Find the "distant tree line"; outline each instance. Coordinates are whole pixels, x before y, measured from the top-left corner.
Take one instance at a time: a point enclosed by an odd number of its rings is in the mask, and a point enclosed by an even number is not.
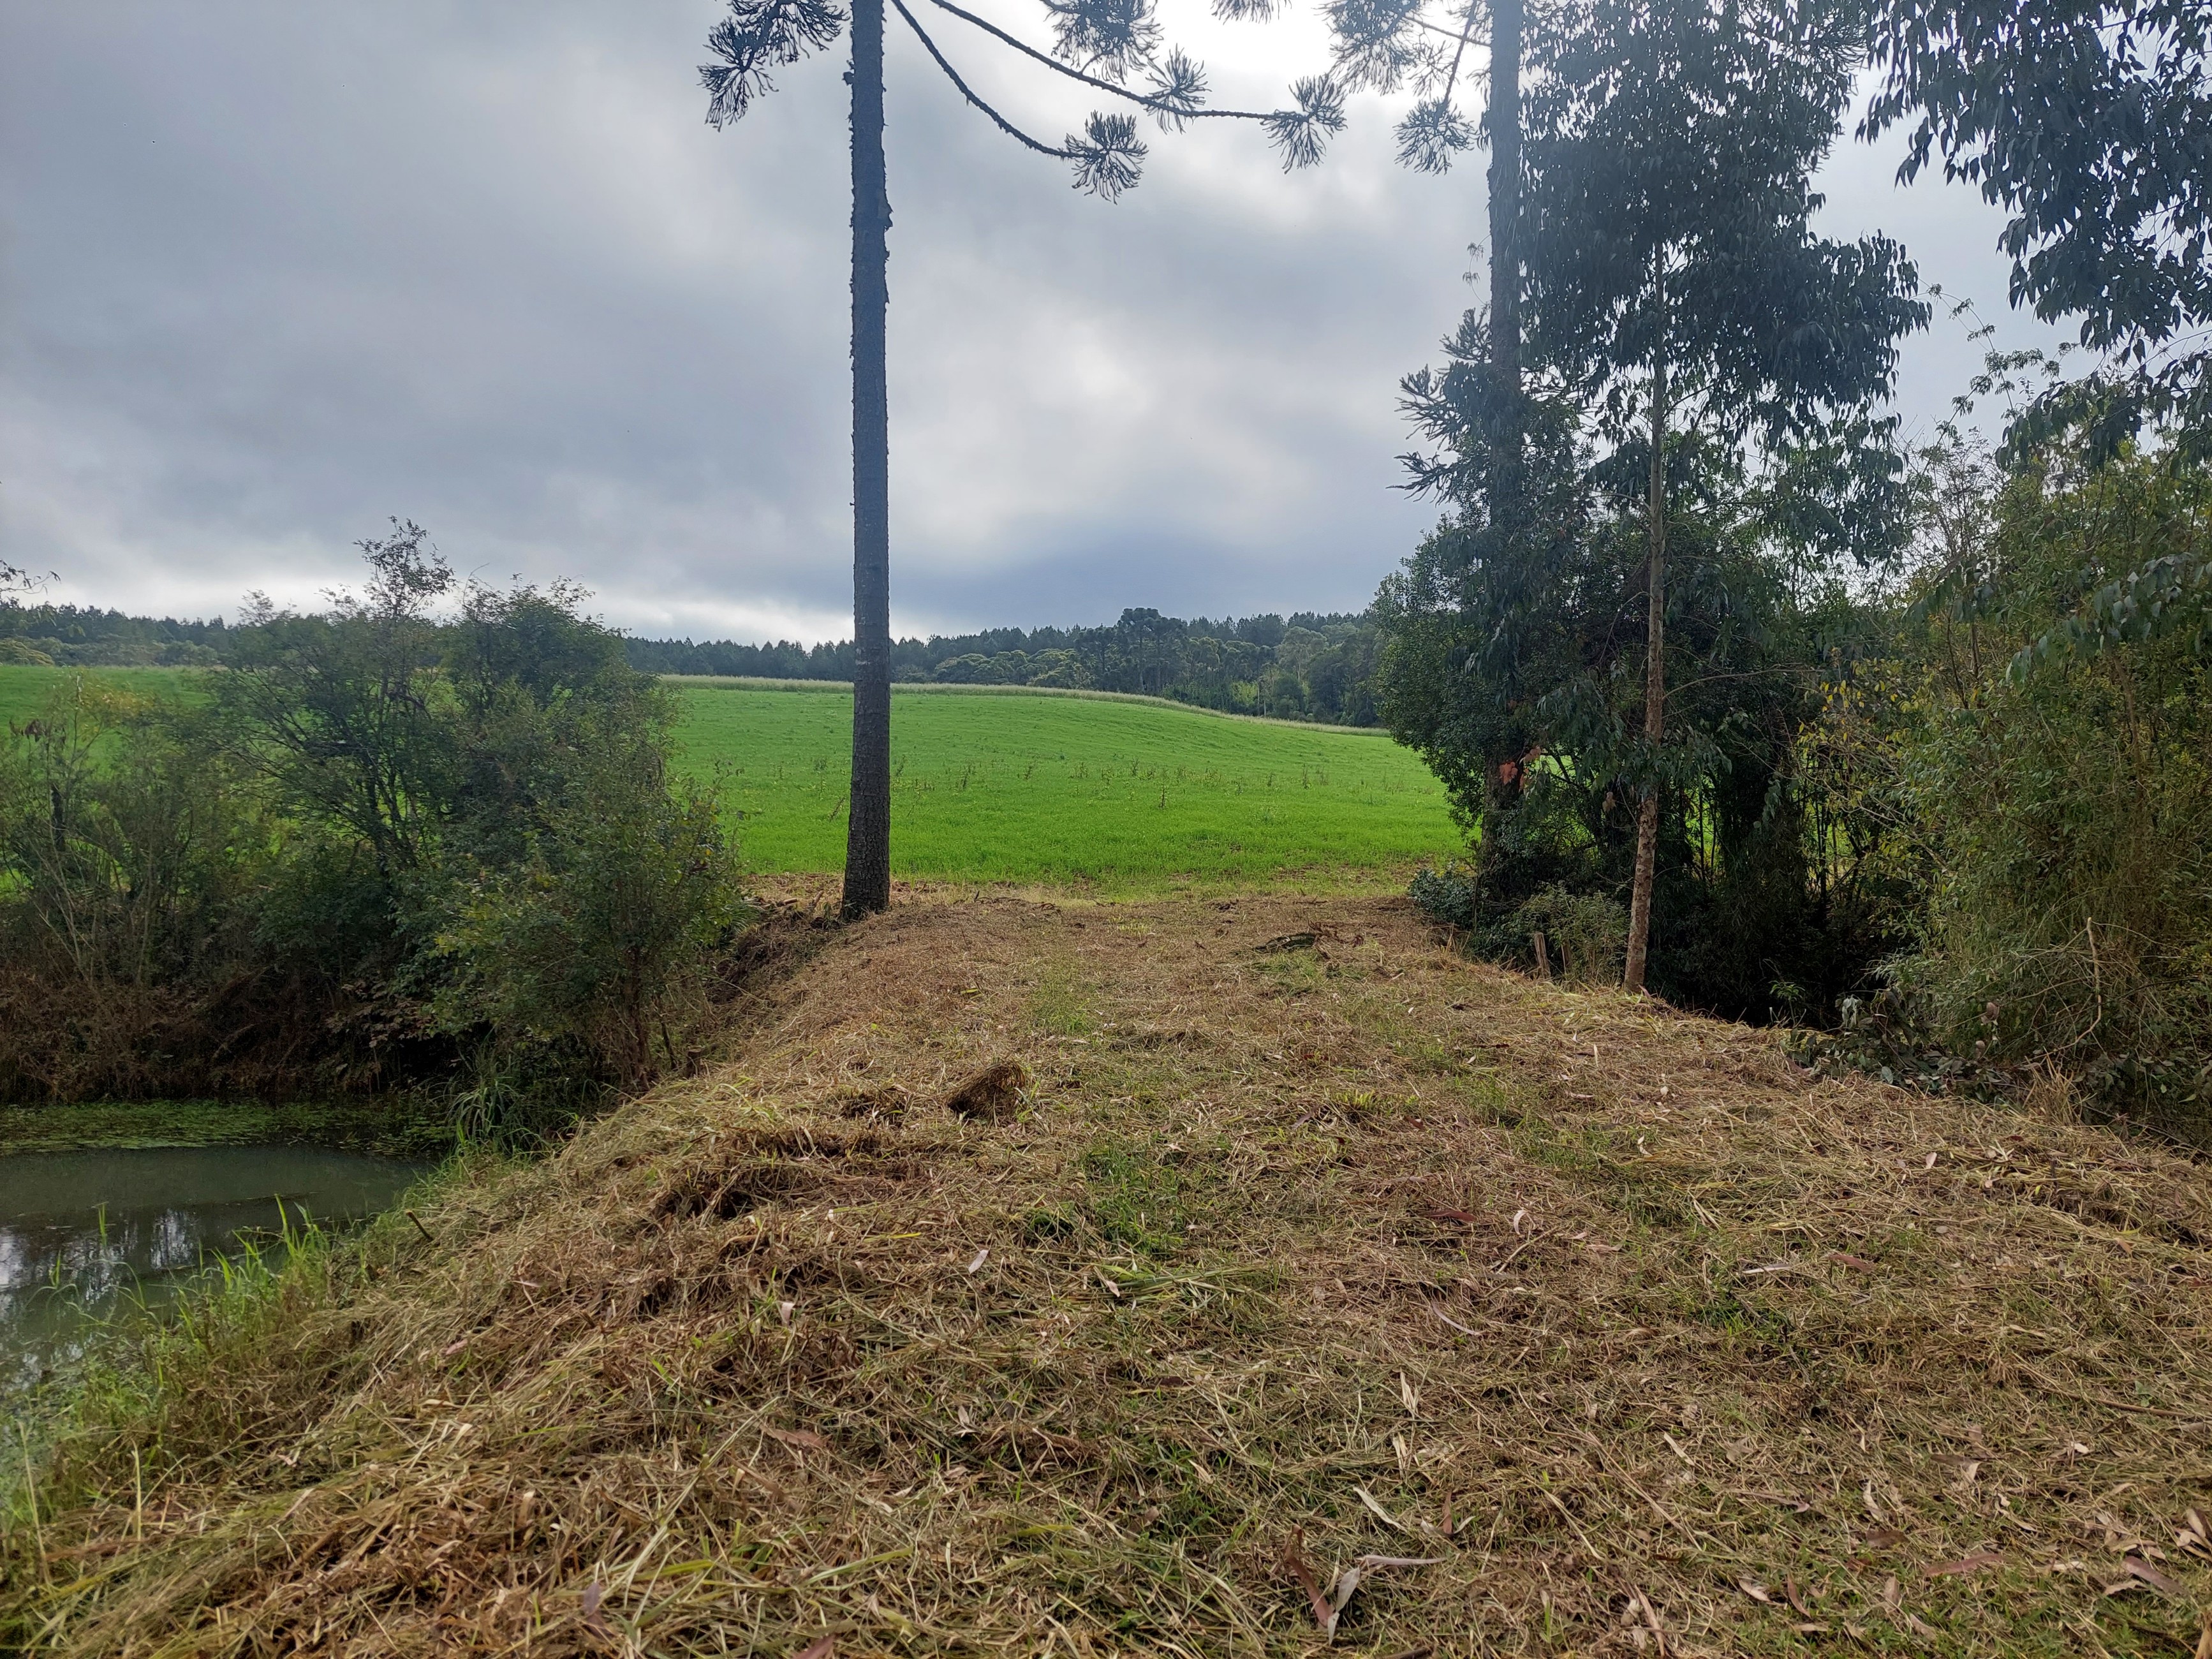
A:
[[[1128,609],[1110,626],[1024,629],[1015,627],[893,641],[892,677],[895,682],[1018,685],[1123,692],[1160,696],[1223,711],[1352,726],[1374,726],[1379,721],[1372,684],[1381,637],[1370,613],[1266,613],[1241,617],[1177,619],[1151,609]],[[0,602],[0,664],[78,666],[208,666],[233,663],[244,633],[227,622],[139,617],[112,610]],[[624,639],[627,664],[637,672],[850,681],[854,648],[850,641],[814,644]]]
[[[1160,696],[1224,711],[1358,726],[1377,723],[1372,683],[1380,636],[1369,614],[1302,612],[1183,620],[1149,609],[1127,609],[1111,626],[994,629],[969,634],[899,640],[892,644],[892,678],[900,683],[1006,684],[1123,692]],[[807,647],[788,641],[761,645],[631,639],[626,645],[629,664],[642,672],[833,680],[852,678],[854,647],[848,641]]]
[[[133,617],[117,611],[0,600],[0,664],[87,666],[167,666],[212,665],[224,660],[235,632],[222,620],[202,621]]]

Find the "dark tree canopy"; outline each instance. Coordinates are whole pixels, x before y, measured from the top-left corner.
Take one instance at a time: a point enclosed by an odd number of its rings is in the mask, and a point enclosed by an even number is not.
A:
[[[1814,235],[1813,175],[1839,134],[1865,38],[1852,5],[1571,0],[1548,7],[1528,33],[1518,247],[1522,385],[1498,374],[1492,319],[1471,316],[1448,346],[1449,367],[1407,380],[1409,409],[1437,451],[1413,459],[1413,483],[1443,495],[1455,510],[1379,600],[1391,636],[1381,681],[1384,719],[1445,777],[1480,842],[1470,919],[1504,939],[1547,905],[1631,899],[1620,923],[1627,983],[1643,984],[1646,938],[1660,949],[1659,981],[1753,1006],[1756,963],[1694,967],[1704,919],[1803,877],[1790,750],[1808,688],[1800,575],[1846,552],[1873,560],[1896,548],[1904,494],[1887,397],[1900,337],[1927,320],[1902,249],[1880,235],[1843,243]],[[1776,898],[1777,928],[1803,937],[1826,927]]]
[[[1885,76],[1861,126],[1869,137],[1902,126],[1909,142],[1899,178],[1912,180],[1940,156],[1946,177],[1969,182],[2010,215],[2000,243],[2013,262],[2009,298],[2047,321],[2079,318],[2081,343],[2106,359],[2100,374],[2040,400],[2033,428],[2087,419],[2100,425],[2109,447],[2144,417],[2173,419],[2197,449],[2212,441],[2212,396],[2206,392],[2203,332],[2212,322],[2212,9],[2198,0],[1889,0],[1878,16],[1874,55]]]

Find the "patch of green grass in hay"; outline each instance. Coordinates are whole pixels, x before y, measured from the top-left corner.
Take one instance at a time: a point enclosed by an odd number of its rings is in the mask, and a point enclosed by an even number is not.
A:
[[[1088,882],[1115,888],[1181,877],[1237,881],[1307,871],[1395,872],[1458,842],[1442,787],[1416,757],[1382,734],[1263,722],[1141,703],[1037,696],[963,695],[939,689],[932,695],[899,694],[893,700],[893,870],[904,878],[986,881]],[[684,763],[702,775],[720,775],[750,869],[769,872],[834,871],[842,866],[849,775],[850,702],[844,694],[702,684],[682,688]]]

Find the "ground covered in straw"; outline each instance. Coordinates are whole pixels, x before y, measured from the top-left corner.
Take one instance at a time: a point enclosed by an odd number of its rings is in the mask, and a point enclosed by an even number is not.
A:
[[[1467,963],[1395,901],[1276,899],[1115,908],[921,898],[831,938],[769,993],[735,1063],[636,1103],[543,1164],[477,1175],[291,1282],[267,1308],[169,1348],[155,1405],[96,1410],[44,1473],[39,1515],[10,1523],[0,1646],[82,1654],[1169,1654],[1781,1653],[1838,1646],[1923,1652],[2191,1654],[2211,1589],[2211,1181],[2184,1158],[2033,1111],[1946,1102],[1800,1072],[1768,1036]]]

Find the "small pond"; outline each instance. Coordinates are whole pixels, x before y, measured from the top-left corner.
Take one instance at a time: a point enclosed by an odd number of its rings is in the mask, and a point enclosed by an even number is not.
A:
[[[392,1206],[427,1167],[422,1162],[309,1144],[117,1147],[0,1152],[0,1396],[30,1387],[76,1356],[94,1322],[137,1307],[164,1308],[188,1280],[246,1246],[280,1249],[283,1230],[308,1218],[326,1229],[354,1224]]]

